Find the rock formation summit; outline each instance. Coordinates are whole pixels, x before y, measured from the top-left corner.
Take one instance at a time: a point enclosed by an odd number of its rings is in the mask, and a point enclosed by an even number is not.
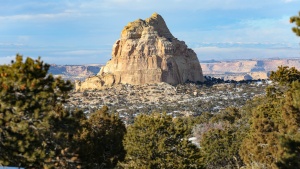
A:
[[[99,89],[112,86],[118,84],[129,84],[138,85],[150,83],[156,83],[165,82],[174,85],[190,81],[195,82],[200,81],[204,81],[201,66],[196,54],[192,49],[188,48],[184,41],[180,41],[171,34],[163,18],[155,12],[151,17],[145,20],[139,19],[129,23],[124,28],[121,33],[121,38],[114,43],[112,51],[112,57],[96,76],[88,78],[83,82],[77,82],[76,86],[77,90],[92,89]]]

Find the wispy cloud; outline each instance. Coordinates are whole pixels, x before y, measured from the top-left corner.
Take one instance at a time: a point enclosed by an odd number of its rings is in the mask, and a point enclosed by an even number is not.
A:
[[[288,3],[298,1],[296,0],[282,0],[283,2]]]
[[[74,56],[66,55],[68,56],[61,57],[57,57],[45,56],[41,58],[46,63],[53,64],[66,65],[64,64],[71,65],[75,65],[92,64],[104,64],[110,59],[108,58],[101,59],[101,56],[96,55],[78,56]]]
[[[2,1],[0,8],[0,60],[15,53],[20,52],[25,55],[46,57],[52,63],[68,63],[67,59],[78,62],[87,63],[89,58],[101,62],[106,62],[110,57],[111,47],[118,38],[122,29],[127,23],[139,18],[147,18],[154,12],[158,12],[163,16],[173,35],[179,39],[185,41],[189,47],[195,48],[200,58],[205,57],[227,58],[234,56],[246,57],[257,56],[277,55],[295,56],[296,50],[290,50],[286,47],[297,48],[300,40],[290,30],[293,25],[289,23],[289,17],[297,14],[300,0],[252,0],[246,3],[240,0],[208,0],[204,1],[194,0],[166,0],[162,1],[156,0],[151,1],[139,0],[76,0],[50,1],[28,0],[17,0],[15,1]]]
[[[4,47],[13,46],[18,46],[16,47],[24,46],[24,44],[20,43],[1,43],[0,41],[0,47]]]
[[[15,56],[6,56],[4,57],[0,57],[0,64],[10,64],[12,60],[15,60]]]
[[[173,9],[183,9],[196,10],[203,9],[201,10],[222,9],[238,9],[251,8],[255,9],[264,6],[279,4],[282,0],[267,1],[255,0],[251,0],[251,3],[245,3],[244,1],[238,0],[208,0],[204,1],[194,0],[184,0],[186,1],[178,0],[166,0],[162,1],[156,0],[151,1],[133,0],[105,0],[101,1],[90,1],[86,3],[82,6],[89,6],[94,5],[92,6],[104,5],[105,7],[116,8],[120,5],[124,7],[130,7],[130,9],[152,9],[155,7],[158,9],[162,9],[164,8],[168,10]],[[290,0],[284,0],[287,1],[292,1]]]
[[[181,39],[185,41],[193,47],[206,46],[231,47],[256,47],[260,48],[273,47],[299,47],[299,38],[294,35],[291,30],[292,25],[288,22],[290,18],[287,16],[282,16],[275,18],[252,18],[244,20],[237,22],[229,22],[224,25],[212,25],[207,29],[201,30],[201,27],[197,30],[193,31],[177,32],[173,33]]]
[[[72,51],[68,51],[60,52],[56,52],[53,54],[68,55],[98,55],[102,53],[102,51],[100,50],[76,50]]]
[[[287,43],[269,42],[212,42],[214,43],[208,42],[200,42],[192,45],[196,48],[203,47],[210,47],[227,48],[293,48],[298,47],[298,45],[296,46],[292,43]]]
[[[79,15],[79,14],[73,11],[65,11],[61,13],[57,13],[41,14],[22,14],[16,15],[0,16],[0,20],[10,20],[8,21],[15,20],[27,20],[44,19],[55,19],[67,17],[75,17]]]
[[[268,58],[283,58],[300,57],[300,49],[290,48],[269,48],[265,49],[253,48],[230,48],[210,47],[200,47],[194,49],[198,56],[200,60],[204,60],[217,59],[221,60],[226,59],[250,59],[257,58],[255,59]]]

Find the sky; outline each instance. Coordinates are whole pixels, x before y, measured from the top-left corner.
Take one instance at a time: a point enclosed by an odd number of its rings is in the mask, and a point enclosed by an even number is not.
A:
[[[37,58],[39,56],[47,63],[65,65],[92,64],[105,64],[111,57],[112,45],[120,38],[120,33],[126,24],[139,18],[146,19],[156,12],[163,17],[173,35],[180,40],[185,41],[187,45],[195,51],[200,61],[211,60],[253,59],[274,58],[300,58],[300,39],[290,30],[294,25],[289,22],[289,18],[298,14],[300,10],[300,0],[50,0],[0,0],[0,64],[7,64],[14,59],[17,53],[27,57]]]

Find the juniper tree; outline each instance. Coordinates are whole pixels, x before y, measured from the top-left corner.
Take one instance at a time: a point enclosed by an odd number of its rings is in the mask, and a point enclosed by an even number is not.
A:
[[[280,116],[279,118],[280,113],[278,109],[280,105],[270,100],[257,107],[252,113],[250,133],[243,141],[240,151],[240,154],[245,164],[252,167],[257,168],[276,168],[276,162],[280,159],[280,155],[278,154],[280,142],[278,138],[279,132],[278,123],[280,123]]]
[[[107,106],[105,106],[99,110],[91,114],[91,116],[85,121],[83,126],[84,128],[82,132],[78,136],[80,148],[79,152],[83,167],[88,168],[114,168],[118,162],[123,160],[125,156],[125,152],[122,141],[126,131],[125,125],[118,116],[117,114],[109,114]]]
[[[82,145],[78,138],[78,137],[83,131],[84,122],[86,121],[86,117],[82,110],[77,110],[71,111],[67,110],[62,106],[58,106],[53,109],[55,113],[51,113],[51,117],[49,121],[50,126],[47,131],[47,137],[46,139],[48,143],[48,149],[54,151],[54,156],[48,158],[44,164],[43,164],[45,168],[67,169],[78,168],[82,167],[85,161],[80,158],[80,150],[82,149]],[[43,163],[42,159],[39,163]]]
[[[297,36],[300,36],[300,11],[298,15],[299,16],[294,16],[290,18],[290,23],[295,23],[296,25],[296,27],[293,27],[292,30]]]
[[[289,87],[290,84],[295,81],[299,81],[300,79],[300,71],[298,70],[294,67],[289,68],[288,66],[279,66],[277,70],[276,71],[272,71],[270,75],[270,80],[274,81],[275,83],[279,83],[279,85]]]
[[[128,127],[127,132],[124,139],[124,146],[127,153],[125,159],[125,163],[122,164],[123,167],[128,168],[198,168],[202,168],[200,150],[194,145],[188,141],[188,135],[190,131],[188,126],[180,119],[174,119],[170,116],[165,114],[157,114],[155,113],[151,115],[139,115],[135,120],[134,124]]]
[[[280,161],[276,163],[279,168],[295,168],[295,167],[299,168],[300,166],[300,130],[299,132],[300,126],[300,83],[298,82],[293,82],[291,85],[291,89],[287,92],[285,97],[284,99],[284,103],[281,109],[282,113],[283,122],[280,127],[282,129],[283,133],[280,137],[281,141],[281,145],[282,149],[281,148],[280,152],[282,155]]]
[[[194,126],[193,133],[200,145],[200,149],[204,159],[203,162],[205,164],[205,168],[238,168],[243,165],[242,161],[239,155],[239,149],[241,141],[247,132],[247,125],[246,127],[247,118],[244,118],[248,115],[241,109],[239,109],[232,107],[230,107],[215,115],[210,119]]]
[[[21,55],[17,55],[15,61],[8,65],[1,65],[0,68],[0,166],[7,165],[19,166],[29,168],[34,168],[51,167],[60,160],[54,157],[60,156],[63,149],[67,148],[59,144],[65,136],[72,137],[68,129],[72,128],[72,132],[76,132],[76,120],[70,118],[69,112],[64,111],[62,105],[67,100],[69,91],[73,88],[70,81],[65,81],[60,78],[54,78],[51,74],[47,75],[50,65],[43,63],[40,58],[36,60],[27,57],[24,63]],[[81,116],[79,111],[73,115]]]
[[[240,150],[240,154],[247,166],[259,168],[300,168],[300,130],[299,132],[300,124],[300,107],[299,103],[300,97],[300,86],[299,79],[294,77],[299,77],[300,72],[294,69],[296,68],[280,67],[278,71],[273,73],[271,77],[275,84],[275,86],[269,89],[261,104],[253,108],[252,115],[250,121],[251,123],[249,135],[244,139]]]

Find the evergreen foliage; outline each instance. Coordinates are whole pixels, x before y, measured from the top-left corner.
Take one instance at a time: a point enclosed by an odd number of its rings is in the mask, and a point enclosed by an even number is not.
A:
[[[271,104],[267,102],[254,110],[252,115],[251,122],[251,126],[249,135],[245,138],[241,147],[240,153],[242,157],[244,162],[249,166],[259,168],[276,168],[276,162],[280,159],[280,154],[278,154],[279,150],[279,146],[280,144],[279,139],[277,139],[279,132],[278,124],[281,120],[279,116],[280,112],[278,110],[279,105],[275,103]]]
[[[275,83],[267,89],[266,96],[255,98],[240,108],[230,107],[217,114],[209,113],[203,113],[199,117],[185,118],[174,118],[164,113],[154,113],[150,115],[142,114],[136,117],[134,123],[126,128],[124,124],[120,119],[117,114],[109,113],[106,106],[87,117],[81,110],[70,111],[65,109],[63,105],[68,100],[68,94],[72,88],[71,82],[56,78],[48,73],[49,65],[44,63],[39,59],[35,60],[28,58],[23,62],[22,56],[17,55],[16,60],[9,65],[0,65],[0,167],[8,165],[29,168],[142,168],[239,168],[245,165],[246,168],[300,168],[300,73],[297,69],[281,66],[276,72],[272,72],[270,78]],[[188,141],[192,132],[199,140],[200,148]]]
[[[299,72],[295,68],[279,67],[278,71],[272,73],[272,80],[279,83],[281,86],[276,86],[269,88],[268,94],[262,100],[261,104],[253,108],[252,115],[250,119],[251,127],[248,136],[244,139],[240,150],[240,154],[247,166],[259,168],[299,168],[300,154],[300,141],[299,137],[300,133],[299,129],[300,127],[300,105],[299,107],[300,93]]]
[[[194,145],[188,141],[189,129],[186,123],[183,123],[183,120],[179,118],[174,119],[170,116],[165,114],[140,115],[136,118],[134,124],[128,127],[127,132],[124,139],[124,146],[127,153],[125,159],[125,163],[121,164],[122,167],[127,168],[170,168],[201,168],[201,157],[199,149]]]
[[[122,141],[124,136],[126,132],[126,129],[124,124],[117,115],[113,114],[108,114],[108,109],[105,105],[102,109],[97,111],[90,116],[83,126],[85,126],[82,132],[79,137],[80,152],[80,159],[84,162],[83,165],[86,168],[114,168],[118,162],[124,160],[125,152]]]
[[[220,113],[213,116],[210,120],[195,126],[193,131],[193,135],[196,136],[200,144],[200,148],[203,155],[204,159],[205,168],[238,168],[243,165],[243,163],[239,155],[239,151],[240,145],[247,131],[248,126],[246,126],[246,113],[243,118],[242,115],[243,111],[234,107],[230,107]]]
[[[270,80],[271,80],[278,83],[283,86],[288,85],[295,81],[299,81],[300,79],[300,71],[299,71],[294,67],[289,68],[288,66],[279,66],[277,71],[272,71],[270,75]]]
[[[62,106],[54,108],[55,113],[51,114],[51,119],[49,120],[50,126],[47,130],[48,135],[47,140],[51,146],[49,149],[54,151],[56,153],[45,162],[41,161],[36,161],[39,163],[44,163],[44,168],[59,168],[63,169],[68,168],[76,168],[81,167],[84,161],[79,158],[79,151],[81,148],[80,142],[76,139],[78,135],[82,132],[82,122],[86,120],[86,117],[81,110],[69,111],[65,110]]]
[[[16,55],[16,61],[8,65],[4,65],[0,66],[0,151],[0,165],[12,165],[17,166],[43,168],[41,167],[52,162],[52,158],[56,156],[58,150],[54,149],[56,142],[50,138],[58,138],[59,133],[54,133],[50,130],[56,131],[57,128],[55,119],[63,112],[61,107],[68,97],[68,92],[72,89],[72,85],[70,81],[64,81],[59,78],[55,78],[51,75],[46,75],[49,69],[49,65],[43,63],[40,59],[36,60],[29,58],[28,57],[24,63],[21,55]]]
[[[281,127],[284,133],[280,136],[281,140],[281,145],[283,148],[281,151],[282,156],[280,161],[276,164],[281,168],[295,168],[295,167],[299,168],[300,166],[300,130],[299,132],[300,126],[300,84],[298,81],[292,83],[291,88],[287,93],[285,98],[284,101],[283,107],[281,108],[282,112],[283,123]]]
[[[54,78],[51,74],[47,74],[49,69],[49,65],[43,63],[40,59],[34,60],[28,57],[24,63],[21,55],[16,55],[16,61],[8,65],[0,65],[0,166],[13,166],[29,168],[101,168],[112,168],[116,165],[118,161],[124,159],[125,153],[122,143],[126,128],[117,115],[108,115],[107,106],[93,114],[89,118],[80,110],[71,111],[64,109],[63,104],[68,100],[68,94],[72,88],[71,81],[65,81],[60,78]]]
[[[292,30],[297,36],[300,36],[300,11],[298,15],[299,16],[294,16],[290,18],[290,23],[295,23],[296,25],[296,27],[293,27]]]

